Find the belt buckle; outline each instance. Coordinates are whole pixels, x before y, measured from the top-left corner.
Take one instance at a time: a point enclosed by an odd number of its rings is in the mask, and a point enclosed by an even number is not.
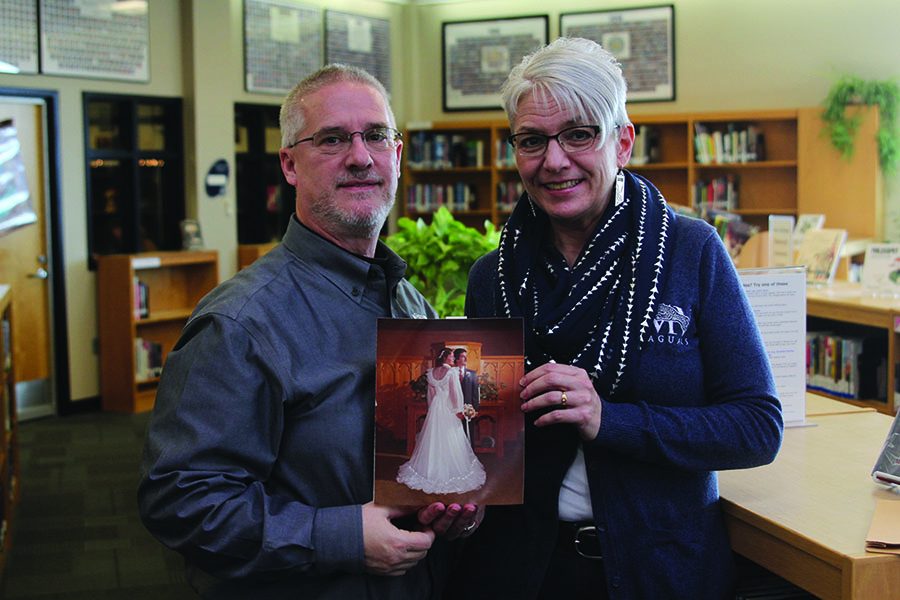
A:
[[[587,537],[593,536],[596,544],[599,545],[599,535],[598,537],[596,526],[592,525],[578,527],[575,533],[574,540],[575,551],[582,557],[591,560],[602,560],[602,554],[592,554],[583,550],[581,545],[587,545],[586,540],[582,538],[582,536]]]

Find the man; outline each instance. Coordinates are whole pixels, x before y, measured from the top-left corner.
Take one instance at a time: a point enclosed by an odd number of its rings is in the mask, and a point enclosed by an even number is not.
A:
[[[454,350],[454,365],[459,368],[460,376],[460,381],[463,393],[464,404],[471,404],[477,411],[480,403],[480,390],[477,373],[473,370],[467,368],[467,350],[463,348],[458,348]]]
[[[147,437],[139,493],[140,512],[147,528],[162,542],[185,555],[189,581],[204,597],[221,598],[437,598],[448,561],[446,540],[469,535],[481,517],[475,506],[436,503],[418,510],[372,504],[376,319],[380,317],[434,317],[434,311],[403,277],[406,264],[377,239],[395,197],[402,145],[383,85],[363,70],[331,64],[298,84],[287,97],[281,109],[281,167],[287,181],[296,188],[296,210],[281,245],[203,298],[167,359]]]

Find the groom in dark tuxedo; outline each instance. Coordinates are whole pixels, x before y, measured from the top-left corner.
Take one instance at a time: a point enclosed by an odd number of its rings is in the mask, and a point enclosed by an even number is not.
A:
[[[474,409],[478,410],[480,402],[480,390],[477,372],[467,368],[467,351],[463,348],[458,348],[454,350],[454,366],[458,367],[460,372],[460,381],[463,393],[463,397],[464,403],[472,405]]]

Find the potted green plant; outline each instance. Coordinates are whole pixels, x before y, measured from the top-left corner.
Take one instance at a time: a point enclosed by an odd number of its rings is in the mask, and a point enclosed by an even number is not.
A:
[[[898,108],[900,108],[900,87],[896,81],[866,81],[860,78],[847,76],[840,79],[831,89],[825,101],[825,110],[822,117],[826,124],[826,130],[834,147],[846,157],[852,156],[855,136],[860,123],[860,115],[847,114],[846,107],[854,105],[876,105],[880,112],[880,128],[876,135],[880,165],[886,174],[895,173],[900,156],[900,134],[897,127]]]
[[[467,226],[455,219],[450,211],[442,206],[434,213],[430,224],[426,224],[421,218],[415,221],[405,217],[399,219],[397,232],[385,238],[385,242],[408,263],[406,277],[426,298],[442,317],[463,315],[466,290],[469,270],[477,258],[498,247],[500,232],[490,221],[485,221],[485,233]]]

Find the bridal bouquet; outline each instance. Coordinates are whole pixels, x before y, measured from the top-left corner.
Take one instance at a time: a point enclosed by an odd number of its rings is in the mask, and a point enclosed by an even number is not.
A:
[[[472,404],[467,403],[463,405],[463,410],[457,413],[457,417],[466,421],[470,421],[475,418],[478,414]]]

